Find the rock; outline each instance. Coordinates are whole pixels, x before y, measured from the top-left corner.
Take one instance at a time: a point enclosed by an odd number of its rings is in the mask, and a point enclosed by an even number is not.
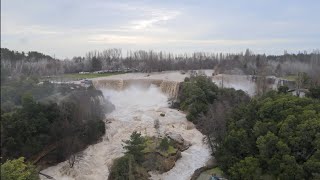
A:
[[[184,141],[183,137],[179,134],[171,132],[167,132],[166,135],[167,137],[176,142],[180,144],[183,144],[184,142]]]
[[[180,158],[181,158],[181,152],[179,151],[177,151],[177,153],[170,155],[172,156],[166,157],[163,156],[159,153],[155,152],[149,153],[145,155],[145,159],[142,165],[147,171],[158,171],[161,173],[166,172],[173,168],[175,166],[175,162]]]
[[[191,142],[187,141],[184,141],[183,145],[182,146],[179,150],[181,151],[185,151],[186,150],[192,145]]]
[[[167,132],[169,133],[166,133],[166,136],[172,140],[173,140],[175,144],[174,146],[180,150],[180,151],[184,151],[186,150],[192,145],[191,142],[187,141],[185,141],[181,135],[176,133],[171,132]]]
[[[184,129],[189,130],[196,128],[195,127],[195,125],[191,122],[187,122],[186,128]]]
[[[211,157],[206,163],[206,166],[210,167],[214,167],[217,166],[217,162],[215,158]]]

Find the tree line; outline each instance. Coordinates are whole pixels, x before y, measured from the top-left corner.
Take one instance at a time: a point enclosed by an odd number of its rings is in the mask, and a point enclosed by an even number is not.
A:
[[[315,50],[309,53],[305,52],[300,52],[296,54],[289,54],[285,52],[283,55],[275,55],[255,54],[248,49],[244,52],[236,53],[214,53],[196,52],[189,54],[177,54],[161,51],[157,52],[152,50],[148,51],[142,50],[131,51],[131,50],[124,52],[120,49],[114,48],[101,51],[90,51],[83,57],[80,56],[62,60],[56,59],[38,52],[28,52],[28,53],[13,51],[5,48],[1,48],[1,67],[2,79],[9,76],[26,75],[55,75],[65,73],[76,73],[84,71],[117,70],[127,70],[145,72],[155,72],[173,70],[186,70],[209,69],[215,69],[217,73],[245,74],[254,75],[259,75],[263,74],[280,76],[295,75],[299,72],[304,72],[317,81],[320,81],[317,72],[320,72],[320,50]]]

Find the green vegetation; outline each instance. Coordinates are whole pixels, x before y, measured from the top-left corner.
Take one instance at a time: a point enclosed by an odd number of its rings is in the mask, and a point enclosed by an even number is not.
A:
[[[159,148],[164,151],[168,150],[170,144],[169,143],[168,137],[167,139],[166,137],[162,139],[160,144]]]
[[[105,132],[105,123],[102,121],[106,110],[100,104],[98,97],[102,96],[102,92],[91,88],[87,89],[73,85],[57,85],[46,82],[42,84],[38,84],[36,79],[28,78],[23,80],[7,83],[1,87],[1,124],[1,144],[2,150],[1,152],[2,162],[8,159],[18,158],[22,156],[30,160],[36,160],[38,154],[49,149],[53,150],[49,160],[52,162],[58,162],[66,159],[73,153],[98,140]],[[92,98],[98,100],[92,102]]]
[[[158,153],[165,157],[168,157],[173,154],[177,153],[178,149],[174,147],[170,140],[166,137],[162,138],[164,139],[152,137],[145,137],[145,144],[144,142],[145,147],[143,151],[144,154],[157,152]],[[159,143],[160,141],[160,145]]]
[[[188,120],[193,121],[197,118],[200,113],[206,113],[208,109],[208,104],[213,102],[217,97],[218,88],[214,83],[213,84],[211,79],[205,76],[195,76],[197,77],[186,78],[183,84],[182,85],[182,90],[179,96],[181,109],[188,112],[187,117]]]
[[[259,99],[252,100],[248,105],[242,106],[234,110],[228,123],[227,130],[225,137],[221,142],[216,154],[216,157],[222,170],[228,174],[231,179],[258,179],[262,177],[271,177],[271,179],[315,179],[319,178],[320,168],[320,107],[319,101],[307,98],[301,98],[289,95],[281,94],[272,91]]]
[[[123,142],[126,144],[122,147],[126,150],[126,154],[130,154],[134,157],[135,161],[140,162],[138,163],[142,162],[143,158],[143,150],[144,150],[146,146],[145,145],[145,140],[141,135],[141,134],[135,131],[131,134],[130,139],[131,140],[127,140]]]
[[[295,81],[297,77],[297,75],[288,75],[280,78],[286,79],[290,81]]]
[[[129,140],[125,141],[124,149],[126,150],[125,155],[115,160],[111,168],[109,179],[149,179],[148,171],[155,170],[165,172],[172,168],[174,166],[175,162],[180,156],[177,156],[179,150],[171,144],[173,144],[170,140],[166,138],[146,137],[142,137],[140,133],[134,132],[131,135]]]
[[[316,99],[320,99],[320,86],[315,86],[310,88],[309,87],[309,92],[305,95],[308,97],[315,98]]]
[[[111,168],[110,174],[108,178],[110,180],[147,180],[149,176],[147,171],[143,168],[139,166],[136,162],[134,158],[131,154],[128,154],[115,160]]]
[[[82,79],[89,78],[105,77],[106,77],[119,74],[124,74],[122,73],[100,73],[102,74],[98,73],[91,73],[85,74],[74,73],[70,74],[63,74],[62,76],[58,76],[59,79],[59,77],[66,78]]]
[[[287,86],[280,86],[278,89],[279,94],[280,93],[284,93],[284,94],[288,93],[289,87]]]
[[[248,102],[250,98],[246,93],[240,90],[235,90],[231,88],[219,88],[213,83],[211,79],[205,76],[200,75],[196,76],[192,76],[191,78],[186,78],[182,85],[181,91],[179,92],[178,99],[180,102],[180,109],[187,111],[187,119],[193,122],[196,126],[203,134],[207,136],[209,144],[211,147],[213,154],[215,153],[217,142],[223,138],[226,130],[226,126],[228,115],[232,110],[232,109],[240,104]]]
[[[1,179],[4,180],[38,180],[40,179],[38,174],[34,166],[31,165],[24,162],[24,158],[22,157],[20,157],[20,158],[12,160],[7,160],[5,163],[1,164]]]

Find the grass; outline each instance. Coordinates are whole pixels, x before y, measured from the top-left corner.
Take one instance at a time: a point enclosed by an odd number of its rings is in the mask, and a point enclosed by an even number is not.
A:
[[[75,80],[88,79],[102,77],[106,77],[114,75],[122,74],[124,73],[106,73],[98,74],[94,73],[84,74],[74,73],[70,73],[72,74],[64,74],[56,76],[48,77],[44,77],[41,79],[46,80],[50,80],[67,81]]]
[[[286,79],[290,81],[295,81],[297,76],[295,75],[288,75],[281,78]]]
[[[177,148],[176,150],[172,145],[169,145],[168,149],[165,151],[158,151],[161,155],[167,157],[172,154],[175,154],[177,152]]]
[[[167,157],[172,154],[176,153],[177,151],[178,150],[171,145],[169,145],[168,149],[165,151],[160,150],[158,147],[158,146],[160,143],[162,139],[160,139],[149,137],[145,137],[145,146],[146,146],[144,150],[143,151],[144,153],[159,152],[162,156]]]
[[[215,174],[219,176],[223,176],[223,171],[218,167],[211,169],[204,172],[205,173],[210,175]]]
[[[105,77],[119,74],[123,74],[121,73],[108,73],[98,74],[94,73],[84,74],[74,73],[72,74],[66,74],[62,75],[62,77],[69,78],[78,78],[82,79],[86,78],[90,78]]]

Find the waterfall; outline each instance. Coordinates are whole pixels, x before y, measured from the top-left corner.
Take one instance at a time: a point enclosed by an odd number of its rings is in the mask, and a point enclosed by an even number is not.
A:
[[[180,86],[180,82],[156,79],[106,79],[99,79],[93,81],[93,86],[94,84],[95,88],[100,89],[104,88],[119,91],[127,89],[132,86],[136,86],[138,87],[147,89],[148,88],[152,85],[154,85],[160,88],[161,92],[165,94],[171,98],[176,98],[178,94],[178,91]]]
[[[180,85],[180,82],[170,81],[162,81],[160,85],[160,88],[162,92],[168,95],[173,98],[177,98]]]

